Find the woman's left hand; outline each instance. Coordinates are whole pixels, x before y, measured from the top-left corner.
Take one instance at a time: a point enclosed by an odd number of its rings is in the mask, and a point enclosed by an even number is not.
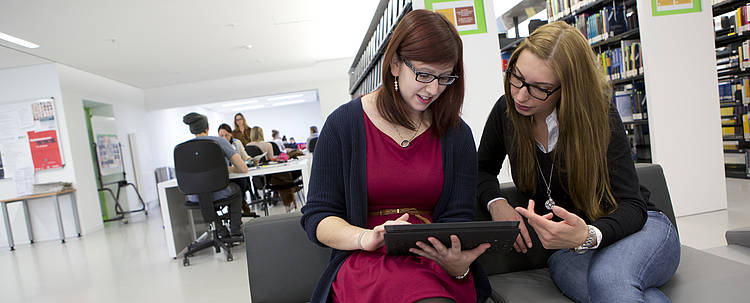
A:
[[[471,250],[461,250],[461,246],[459,238],[455,235],[450,235],[451,247],[447,248],[438,240],[433,237],[427,237],[432,246],[420,241],[415,244],[421,249],[411,248],[409,251],[420,256],[433,260],[441,266],[450,276],[454,277],[462,275],[467,272],[467,270],[473,261],[475,260],[490,247],[490,243],[484,243]]]
[[[520,207],[515,207],[516,211],[528,219],[529,224],[534,228],[544,248],[549,249],[564,249],[576,247],[583,244],[588,236],[588,228],[585,221],[575,214],[569,212],[558,206],[553,207],[552,212],[541,216],[536,214],[534,210],[534,201],[530,199],[527,209]],[[552,221],[553,214],[563,219],[563,221],[559,222]]]

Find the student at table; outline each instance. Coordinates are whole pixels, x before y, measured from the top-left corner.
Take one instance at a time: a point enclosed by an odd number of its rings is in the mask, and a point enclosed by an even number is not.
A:
[[[229,173],[245,173],[249,170],[246,165],[239,155],[228,141],[220,137],[208,135],[209,127],[207,117],[198,113],[192,112],[183,117],[183,122],[190,126],[190,131],[196,137],[187,141],[198,140],[210,140],[216,142],[219,146],[224,154]],[[241,224],[242,210],[242,200],[232,200],[229,206],[230,222],[230,228],[229,233],[233,236],[242,236]],[[211,198],[214,200],[224,199],[228,197],[235,191],[240,191],[239,187],[231,181],[226,188],[211,193]],[[187,197],[189,202],[198,203],[198,195],[193,194]]]

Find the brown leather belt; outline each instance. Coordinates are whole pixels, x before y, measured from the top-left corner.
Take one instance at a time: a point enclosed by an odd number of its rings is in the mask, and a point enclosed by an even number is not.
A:
[[[426,218],[422,215],[431,215],[433,211],[422,210],[418,210],[415,208],[397,208],[393,209],[383,209],[376,211],[369,212],[368,215],[373,216],[379,216],[397,214],[409,213],[409,214],[414,216],[422,221],[427,224],[431,223],[429,219]]]

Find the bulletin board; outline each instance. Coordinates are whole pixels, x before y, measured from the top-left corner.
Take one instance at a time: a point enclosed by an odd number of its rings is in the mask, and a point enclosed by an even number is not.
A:
[[[54,98],[40,98],[31,100],[6,103],[0,103],[0,178],[9,178],[13,176],[16,168],[33,167],[34,172],[64,167],[64,159],[59,139],[58,117],[56,113]]]

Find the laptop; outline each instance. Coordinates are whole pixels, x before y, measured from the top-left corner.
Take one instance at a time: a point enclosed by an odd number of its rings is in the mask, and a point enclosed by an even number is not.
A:
[[[420,241],[429,244],[427,237],[433,237],[437,239],[447,247],[451,247],[450,235],[457,235],[461,243],[461,250],[469,250],[475,248],[484,242],[492,245],[486,252],[495,252],[510,251],[520,231],[518,227],[518,221],[473,221],[469,222],[435,223],[429,224],[386,225],[384,238],[387,253],[395,255],[409,255],[409,248],[418,248],[415,242]]]

